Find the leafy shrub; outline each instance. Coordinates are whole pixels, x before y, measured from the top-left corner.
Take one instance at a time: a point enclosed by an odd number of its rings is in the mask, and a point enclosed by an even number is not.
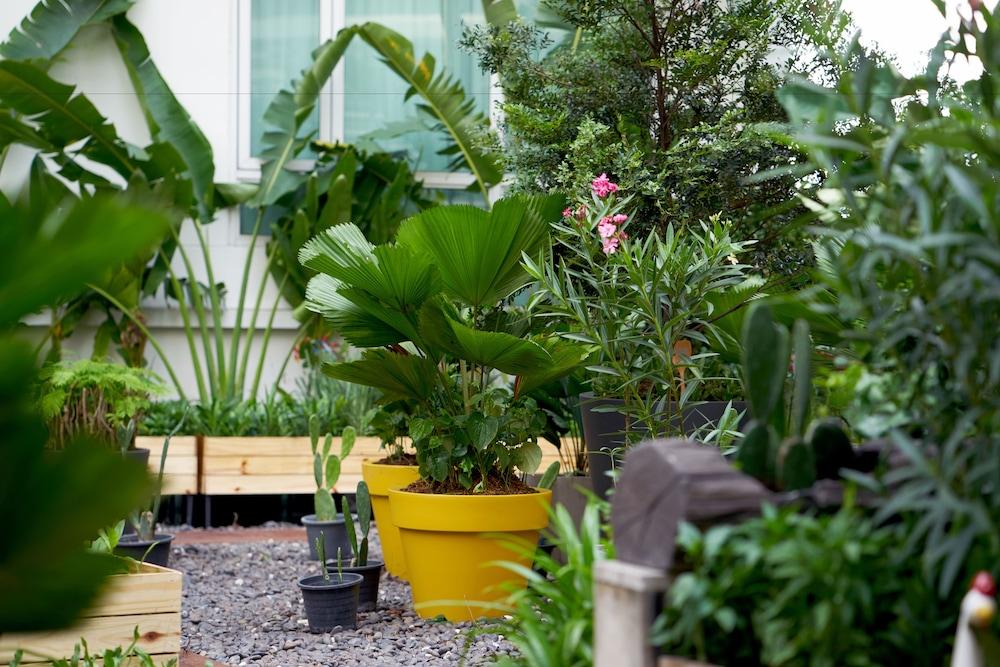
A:
[[[947,646],[947,635],[919,635],[927,629],[906,603],[916,600],[915,611],[925,612],[929,591],[914,574],[916,562],[896,560],[900,539],[893,529],[879,527],[848,503],[837,514],[824,516],[801,514],[794,508],[765,508],[762,516],[737,526],[716,526],[703,533],[685,523],[679,532],[678,545],[686,570],[673,581],[655,631],[656,642],[668,651],[726,665],[803,665],[832,667],[841,665],[932,664],[935,655],[940,663]]]
[[[40,410],[49,427],[50,447],[61,448],[76,435],[90,435],[103,442],[114,444],[117,440],[117,432],[133,420],[139,423],[150,406],[150,397],[163,392],[163,387],[159,380],[150,370],[91,360],[81,360],[74,362],[62,362],[43,369],[41,380]]]

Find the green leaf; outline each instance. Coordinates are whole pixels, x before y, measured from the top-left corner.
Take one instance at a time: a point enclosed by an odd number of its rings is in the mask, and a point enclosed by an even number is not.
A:
[[[250,203],[255,207],[271,205],[284,195],[298,187],[305,178],[302,174],[288,170],[287,166],[308,144],[310,136],[300,136],[299,132],[316,107],[320,93],[357,31],[353,26],[340,31],[335,39],[327,41],[313,52],[313,61],[310,66],[303,70],[299,80],[292,83],[292,90],[283,90],[278,93],[265,111],[264,118],[267,129],[263,137],[261,180],[259,190]]]
[[[549,465],[538,484],[536,488],[545,489],[551,489],[560,471],[560,464],[558,461],[554,461]]]
[[[329,490],[325,489],[317,489],[314,495],[314,512],[318,521],[331,521],[336,518],[337,512],[333,498]]]
[[[339,479],[341,468],[341,460],[335,455],[330,455],[326,461],[326,480],[325,478],[326,488],[331,489],[335,487]]]
[[[341,513],[344,519],[345,531],[350,545],[356,561],[355,565],[362,565],[366,564],[358,561],[360,557],[360,551],[357,537],[348,499],[345,494],[341,499]]]
[[[354,446],[356,438],[356,432],[353,426],[346,426],[342,432],[341,451],[341,458],[346,459],[350,454]]]
[[[434,118],[448,135],[450,142],[439,154],[456,155],[451,167],[466,169],[471,172],[484,199],[489,202],[488,189],[499,183],[502,177],[499,156],[481,149],[477,138],[489,124],[487,117],[476,110],[474,101],[467,96],[459,81],[443,70],[435,74],[435,59],[429,52],[418,62],[415,57],[412,43],[400,34],[384,26],[373,23],[367,23],[357,28],[361,37],[382,56],[383,62],[411,86],[405,96],[419,95],[424,103],[417,106],[420,110]]]
[[[318,447],[320,435],[320,422],[318,414],[310,414],[308,422],[309,434],[312,452],[314,455],[318,453]]]
[[[384,392],[383,401],[388,402],[403,399],[426,401],[431,397],[438,385],[437,366],[425,358],[414,355],[399,354],[386,350],[368,350],[363,354],[362,359],[355,361],[324,365],[323,370],[326,375],[340,380],[377,388]]]
[[[97,162],[109,166],[127,180],[140,171],[137,161],[129,153],[129,149],[117,135],[113,127],[84,95],[75,95],[75,87],[52,80],[44,70],[30,63],[0,60],[0,101],[36,124],[38,133],[61,150],[86,139],[79,153]]]
[[[585,363],[592,353],[593,347],[558,339],[540,340],[539,344],[543,345],[548,353],[549,357],[548,361],[520,375],[520,382],[518,386],[518,395],[525,395],[552,382],[568,375]]]
[[[112,21],[114,37],[127,68],[154,140],[168,144],[176,150],[186,166],[196,199],[196,209],[202,222],[211,222],[214,216],[214,182],[215,169],[211,144],[185,109],[176,98],[153,61],[141,32],[124,16],[116,16]]]
[[[466,427],[473,446],[479,451],[484,451],[496,439],[499,429],[499,420],[493,416],[485,416],[479,413],[474,413],[469,416]]]
[[[471,206],[449,206],[429,209],[405,221],[398,232],[399,245],[411,248],[416,254],[428,257],[439,273],[446,290],[470,306],[491,306],[528,284],[528,276],[521,264],[523,253],[532,256],[548,242],[549,224],[559,218],[559,207],[565,202],[560,196],[540,197],[517,196],[499,200],[490,213]]]
[[[808,421],[810,402],[812,391],[812,346],[808,323],[803,320],[797,320],[793,327],[794,367],[794,381],[791,411],[791,421],[794,434],[800,438],[804,436]]]
[[[483,12],[488,24],[502,28],[512,21],[517,20],[519,17],[514,0],[482,0]]]
[[[769,421],[782,399],[789,358],[787,330],[775,324],[769,307],[763,304],[757,304],[751,311],[745,323],[743,337],[744,357],[743,362],[744,380],[747,396],[751,406],[753,416],[762,421]]]
[[[360,529],[363,536],[367,537],[370,530],[370,524],[372,516],[372,510],[369,487],[364,480],[358,483],[356,490],[356,502],[355,502]]]
[[[313,470],[315,483],[318,489],[322,489],[324,487],[323,482],[323,460],[321,455],[318,452],[313,455]]]
[[[517,459],[517,468],[523,472],[529,474],[535,473],[542,461],[542,452],[540,446],[535,442],[527,442],[522,444],[518,448],[516,453]]]
[[[35,5],[31,12],[9,35],[7,41],[0,46],[0,57],[9,60],[19,61],[28,60],[51,61],[64,50],[83,27],[100,23],[113,16],[123,14],[134,4],[136,0],[74,0],[67,2],[56,0],[42,0]]]

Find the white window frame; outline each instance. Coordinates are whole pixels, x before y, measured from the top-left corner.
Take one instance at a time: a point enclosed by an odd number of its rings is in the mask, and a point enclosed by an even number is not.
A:
[[[238,52],[237,81],[238,88],[237,133],[238,137],[237,180],[253,182],[260,181],[261,160],[251,154],[251,74],[251,0],[237,0],[237,30]],[[331,142],[342,141],[344,136],[344,65],[342,61],[336,66],[330,79],[322,90],[319,105],[319,124],[318,139]],[[319,0],[320,12],[319,38],[321,43],[333,38],[346,24],[346,0]],[[422,170],[415,173],[417,178],[423,180],[425,187],[431,189],[465,189],[475,181],[470,173]],[[501,95],[499,87],[491,76],[489,104],[489,115],[494,118],[494,112]],[[309,170],[313,164],[313,160],[295,160],[289,164],[294,169]]]

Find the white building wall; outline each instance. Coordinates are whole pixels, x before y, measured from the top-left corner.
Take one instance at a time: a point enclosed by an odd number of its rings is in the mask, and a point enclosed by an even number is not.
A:
[[[237,0],[140,0],[128,15],[143,33],[153,58],[169,85],[213,145],[217,183],[237,181],[238,135],[238,41]],[[124,139],[143,146],[151,140],[129,78],[106,27],[96,26],[84,30],[49,71],[55,79],[75,85],[110,119]],[[227,286],[225,326],[233,322],[250,237],[240,235],[238,214],[235,209],[223,212],[206,228],[216,278]],[[169,306],[161,300],[149,300],[142,306],[151,327],[191,397],[197,393],[186,340],[175,303]],[[271,387],[296,333],[296,325],[285,303],[277,314],[262,382],[264,390]],[[7,194],[17,191],[26,176],[29,153],[14,151],[0,173],[0,188]],[[0,40],[4,38],[33,8],[37,0],[5,0],[0,3]],[[265,255],[260,242],[254,252],[247,300],[252,304],[261,280],[269,281],[264,301],[270,308],[276,295],[273,283],[264,273]],[[91,352],[94,326],[82,326],[66,346],[74,356],[85,357]],[[199,248],[188,225],[182,239],[202,282],[207,282]],[[146,352],[152,369],[167,378],[162,362],[151,348]],[[291,388],[300,369],[292,360],[281,384]],[[49,317],[42,314],[29,321],[41,332]],[[180,276],[185,274],[179,255],[174,262]],[[255,349],[249,364],[252,370],[258,357]],[[257,327],[262,328],[267,318],[263,315]],[[226,343],[232,330],[227,328]]]

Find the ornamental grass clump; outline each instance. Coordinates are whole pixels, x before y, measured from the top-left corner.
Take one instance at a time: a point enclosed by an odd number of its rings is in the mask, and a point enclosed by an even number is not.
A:
[[[367,348],[359,360],[324,365],[329,376],[379,389],[385,402],[404,401],[413,409],[408,425],[425,491],[507,493],[526,490],[514,471],[535,472],[542,458],[537,439],[545,426],[545,415],[527,392],[573,372],[591,352],[589,347],[554,336],[535,334],[514,308],[514,299],[530,282],[520,259],[549,245],[549,222],[557,219],[565,201],[560,197],[516,197],[499,200],[490,212],[471,206],[444,206],[425,211],[401,224],[396,242],[376,246],[367,241],[358,228],[350,224],[333,226],[306,244],[299,257],[304,266],[319,273],[309,283],[307,307],[321,314],[352,345]]]

